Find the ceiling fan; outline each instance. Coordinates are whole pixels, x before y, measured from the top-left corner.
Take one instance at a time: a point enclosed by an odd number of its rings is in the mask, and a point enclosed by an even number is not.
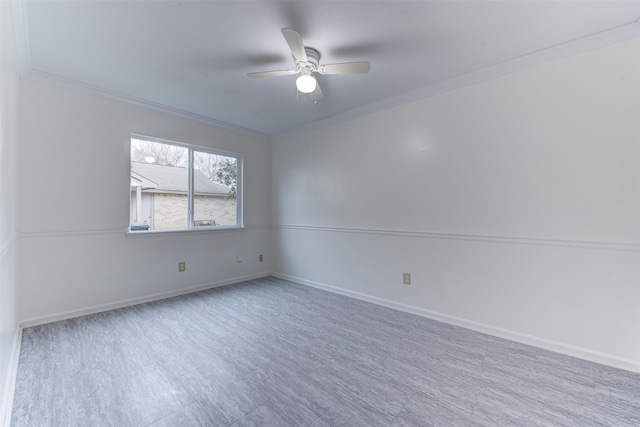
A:
[[[248,77],[257,78],[300,74],[296,81],[297,90],[303,93],[308,93],[315,102],[323,98],[323,94],[317,81],[313,74],[329,75],[334,74],[364,74],[369,72],[370,68],[370,64],[366,61],[319,65],[320,52],[313,48],[304,46],[301,36],[296,30],[289,28],[283,28],[281,31],[292,52],[293,57],[295,61],[296,69],[290,70],[267,71],[247,73]]]

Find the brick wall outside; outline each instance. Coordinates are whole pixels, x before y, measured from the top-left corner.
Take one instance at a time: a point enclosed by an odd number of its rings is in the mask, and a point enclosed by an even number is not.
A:
[[[235,198],[200,196],[195,196],[194,205],[194,220],[201,220],[214,219],[217,225],[235,225],[237,222],[237,215],[236,200]]]
[[[156,193],[153,197],[153,230],[183,229],[187,227],[187,196],[174,194]],[[234,198],[203,196],[195,196],[194,205],[195,210],[194,215],[194,220],[215,220],[217,225],[235,225],[237,221],[236,218],[236,199]]]

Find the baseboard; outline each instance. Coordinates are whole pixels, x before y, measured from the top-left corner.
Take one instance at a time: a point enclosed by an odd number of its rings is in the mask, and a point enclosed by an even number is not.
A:
[[[196,292],[250,280],[266,277],[270,275],[270,272],[262,273],[238,277],[207,284],[194,286],[173,291],[166,292],[105,304],[92,306],[76,310],[71,310],[49,315],[23,320],[20,322],[20,326],[24,328],[45,324],[68,319],[97,313],[121,308],[164,299]]]
[[[7,382],[6,382],[3,395],[2,404],[0,408],[0,427],[9,427],[11,420],[16,380],[22,335],[22,327],[18,325],[14,336],[8,368]]]
[[[296,283],[321,289],[386,307],[395,309],[464,328],[535,347],[597,363],[619,369],[640,373],[640,362],[567,344],[480,323],[397,302],[343,289],[325,284],[277,272],[271,272],[272,276],[291,281]]]

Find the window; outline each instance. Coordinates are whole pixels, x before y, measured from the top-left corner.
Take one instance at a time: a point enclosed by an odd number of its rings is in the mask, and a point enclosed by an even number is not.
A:
[[[133,135],[131,139],[130,216],[130,231],[137,232],[227,228],[242,227],[241,192],[241,155],[159,139]]]

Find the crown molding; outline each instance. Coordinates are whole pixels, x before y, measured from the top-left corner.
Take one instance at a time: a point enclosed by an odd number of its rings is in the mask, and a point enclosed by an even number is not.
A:
[[[238,133],[261,137],[270,137],[267,134],[221,121],[212,118],[151,101],[96,86],[75,80],[37,70],[33,68],[31,60],[31,52],[29,32],[28,9],[28,0],[16,0],[11,2],[11,8],[13,20],[20,77],[30,76],[36,79],[87,92],[130,104],[146,108],[195,121],[223,129]]]
[[[75,80],[33,69],[31,62],[27,0],[15,0],[11,2],[18,57],[19,68],[21,77],[31,75],[38,79],[91,93],[127,103],[195,121],[235,132],[254,136],[275,138],[318,129],[367,115],[374,112],[387,109],[492,79],[547,63],[640,37],[640,19],[597,33],[537,51],[456,77],[381,100],[332,116],[276,133],[269,134],[246,128],[180,109],[85,83]]]
[[[433,96],[467,86],[490,80],[530,68],[584,53],[632,39],[640,38],[640,18],[638,20],[594,34],[527,54],[507,61],[467,73],[457,77],[413,90],[372,103],[323,119],[319,120],[272,135],[275,138],[318,129],[360,117],[376,112]]]
[[[210,125],[219,128],[238,133],[261,137],[269,137],[269,135],[261,132],[217,120],[212,118],[169,106],[144,99],[128,95],[57,75],[33,69],[27,74],[34,79],[82,91],[87,93],[104,97],[118,101],[145,108]]]

